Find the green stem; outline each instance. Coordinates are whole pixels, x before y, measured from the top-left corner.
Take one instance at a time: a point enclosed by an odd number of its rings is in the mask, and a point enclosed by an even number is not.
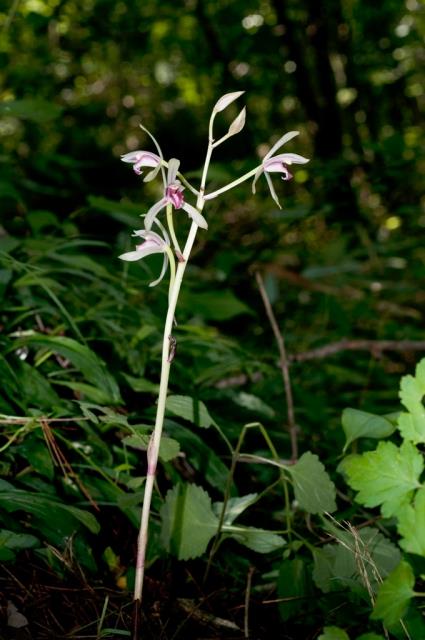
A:
[[[192,249],[198,228],[196,223],[192,222],[183,253],[183,260],[178,263],[173,285],[170,290],[168,311],[166,317],[163,338],[161,375],[156,417],[154,430],[148,447],[147,458],[148,465],[138,540],[134,597],[136,603],[141,604],[142,598],[149,521],[151,504],[164,421],[167,392],[172,358],[172,354],[170,349],[175,312],[184,274]],[[205,204],[203,196],[207,174],[212,152],[212,141],[210,135],[196,208],[201,212]]]
[[[204,196],[204,200],[208,200],[212,199],[221,194],[231,189],[252,177],[253,177],[261,165],[260,165],[250,171],[234,181],[223,187],[215,191]]]
[[[174,230],[172,204],[167,204],[166,209],[167,223],[171,238],[175,251],[181,254],[181,250]]]

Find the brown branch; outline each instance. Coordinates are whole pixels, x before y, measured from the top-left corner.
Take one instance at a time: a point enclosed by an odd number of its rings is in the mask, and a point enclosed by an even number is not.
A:
[[[259,272],[256,272],[255,275],[260,293],[263,301],[266,313],[276,340],[280,357],[279,365],[281,369],[285,392],[287,407],[287,420],[291,443],[291,450],[292,460],[297,460],[298,456],[298,452],[297,433],[298,429],[295,422],[293,397],[292,392],[289,371],[289,362],[286,353],[284,338],[279,329],[271,304],[264,286],[263,280]]]
[[[288,358],[290,362],[303,362],[308,360],[325,358],[340,352],[349,350],[354,351],[370,351],[374,357],[380,357],[383,351],[394,351],[398,352],[415,351],[425,351],[425,341],[417,340],[403,340],[399,341],[391,340],[356,340],[342,339],[340,341],[328,344],[318,348],[292,355]]]

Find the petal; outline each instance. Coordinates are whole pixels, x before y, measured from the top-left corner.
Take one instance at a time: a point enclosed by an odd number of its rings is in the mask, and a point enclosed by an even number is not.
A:
[[[201,228],[208,229],[208,225],[205,219],[197,209],[188,203],[185,202],[182,207],[188,214],[191,219]]]
[[[279,208],[281,208],[281,206],[277,195],[274,188],[272,181],[270,177],[266,172],[265,175],[269,188],[271,195],[274,201],[275,201]]]
[[[283,135],[273,146],[263,159],[263,161],[271,157],[275,152],[276,151],[287,142],[298,135],[299,135],[299,131],[292,131]]]
[[[121,161],[128,163],[132,163],[137,162],[143,152],[144,151],[139,150],[135,151],[134,151],[121,155]]]
[[[157,279],[149,284],[150,287],[153,287],[160,283],[163,278],[166,272],[168,265],[168,257],[165,253],[162,267],[160,275]]]
[[[146,175],[143,180],[144,182],[148,182],[154,179],[157,175],[161,169],[161,164],[158,164],[158,166]]]
[[[119,259],[132,262],[132,261],[136,261],[144,257],[144,256],[140,254],[140,251],[134,250],[136,251],[127,252],[118,256]]]
[[[261,165],[257,170],[255,174],[254,179],[252,185],[252,193],[255,194],[256,192],[256,186],[255,186],[258,179],[263,172],[264,170],[263,166]]]
[[[180,164],[179,160],[175,158],[171,158],[168,163],[168,167],[167,182],[168,185],[173,185],[171,184],[175,183],[178,170]]]
[[[165,198],[163,198],[150,208],[147,213],[144,220],[145,228],[149,232],[155,219],[158,213],[166,206],[167,202]]]
[[[131,235],[142,238],[146,241],[154,243],[158,246],[165,244],[164,239],[160,235],[153,231],[148,231],[145,229],[137,230]]]
[[[310,160],[298,154],[292,153],[284,153],[286,154],[281,154],[272,157],[266,160],[264,164],[267,164],[274,161],[279,161],[285,164],[304,164],[309,162]]]

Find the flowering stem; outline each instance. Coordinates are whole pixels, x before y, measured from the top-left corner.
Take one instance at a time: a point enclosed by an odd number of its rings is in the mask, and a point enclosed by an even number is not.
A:
[[[208,200],[212,199],[221,194],[231,189],[252,177],[253,177],[259,168],[259,165],[253,169],[239,178],[225,186],[215,191],[204,196],[204,200]]]
[[[178,263],[173,284],[170,288],[168,309],[165,322],[163,338],[161,375],[156,417],[154,430],[149,443],[147,454],[147,472],[138,542],[134,596],[135,603],[141,604],[142,598],[149,520],[152,497],[164,420],[170,370],[173,357],[170,349],[175,312],[182,282],[187,263],[191,252],[198,228],[196,223],[192,222],[183,252],[183,260]],[[196,207],[201,212],[205,204],[203,195],[209,165],[213,148],[213,142],[210,136]],[[174,234],[172,225],[169,233]]]
[[[198,226],[193,222],[192,224],[184,251],[183,256],[185,260],[178,263],[173,286],[171,290],[168,309],[164,329],[160,386],[158,400],[155,427],[148,447],[147,458],[148,465],[138,542],[138,547],[134,596],[134,600],[141,603],[142,595],[150,510],[154,483],[164,420],[166,399],[168,388],[169,374],[171,365],[170,350],[170,340],[172,333],[175,311],[184,273],[193,244]]]

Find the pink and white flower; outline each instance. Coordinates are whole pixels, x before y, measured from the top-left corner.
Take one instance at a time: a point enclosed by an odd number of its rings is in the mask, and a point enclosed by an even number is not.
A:
[[[150,230],[157,217],[158,213],[168,205],[170,204],[176,209],[183,209],[194,222],[200,227],[204,229],[208,228],[206,220],[197,209],[185,201],[183,192],[184,188],[181,183],[177,178],[177,174],[180,162],[177,159],[173,158],[168,161],[168,170],[164,197],[149,209],[145,217],[145,229]]]
[[[141,243],[136,245],[135,250],[122,254],[118,257],[125,261],[132,262],[137,261],[151,255],[159,253],[164,254],[163,266],[159,278],[150,284],[150,286],[154,286],[162,280],[166,272],[168,266],[170,249],[169,237],[164,228],[163,231],[165,239],[155,232],[146,230],[136,230],[132,235],[142,239]]]
[[[161,158],[157,154],[147,151],[137,150],[125,154],[120,157],[123,162],[133,164],[133,169],[137,175],[141,175],[143,173],[141,169],[146,167],[156,169],[145,177],[145,180],[154,178],[160,169],[161,163]]]
[[[282,173],[282,179],[286,181],[293,177],[288,168],[293,164],[305,164],[310,160],[296,153],[286,153],[277,155],[273,155],[278,149],[291,139],[300,133],[297,131],[291,131],[282,136],[265,156],[254,177],[252,188],[253,193],[255,193],[255,186],[258,179],[263,172],[266,178],[272,197],[280,208],[280,204],[271,179],[268,173]]]

